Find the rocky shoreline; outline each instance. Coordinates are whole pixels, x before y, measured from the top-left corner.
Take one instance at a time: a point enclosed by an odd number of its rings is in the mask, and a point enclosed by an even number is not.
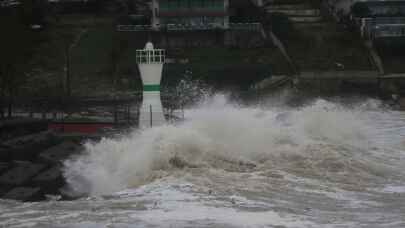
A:
[[[88,140],[98,140],[102,137],[114,135],[115,128],[121,133],[126,128],[130,127],[133,123],[128,121],[119,128],[117,124],[111,123],[111,130],[104,131],[106,125],[100,124],[103,130],[96,133],[78,134],[64,133],[60,131],[60,126],[52,129],[50,120],[46,120],[23,118],[25,119],[4,120],[0,122],[0,198],[24,201],[39,201],[53,198],[68,200],[75,198],[68,194],[65,178],[63,176],[63,162],[70,157],[81,153],[84,149],[83,144]],[[288,76],[272,77],[252,86],[251,90],[244,99],[252,99],[257,100],[266,95],[276,92],[285,87],[295,87],[294,93],[299,98],[324,95],[349,94],[351,93],[369,95],[388,99],[389,104],[405,111],[405,103],[404,92],[405,78],[404,74],[381,76],[377,72],[367,71],[362,72],[358,71],[337,71],[333,72],[303,72],[298,79]],[[81,125],[91,125],[89,122]]]
[[[31,132],[21,136],[6,140],[2,140],[0,144],[0,198],[27,201],[38,201],[45,200],[49,198],[66,199],[70,199],[70,196],[64,192],[66,183],[63,174],[63,161],[73,155],[78,154],[83,151],[82,143],[86,140],[94,136],[79,135],[67,137],[61,133],[45,130],[47,131]]]

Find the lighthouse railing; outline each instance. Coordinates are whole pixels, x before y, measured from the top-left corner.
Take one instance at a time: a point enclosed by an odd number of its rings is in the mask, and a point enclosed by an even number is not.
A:
[[[136,50],[136,62],[139,64],[159,63],[164,63],[165,61],[165,50],[163,49],[155,49],[151,50],[143,49],[139,49],[141,50]]]

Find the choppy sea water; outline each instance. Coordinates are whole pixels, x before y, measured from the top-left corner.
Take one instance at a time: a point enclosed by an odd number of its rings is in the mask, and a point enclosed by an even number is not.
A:
[[[215,97],[186,112],[186,121],[175,126],[171,125],[142,130],[134,130],[131,134],[98,142],[88,142],[84,154],[65,162],[65,174],[72,194],[85,194],[89,196],[72,201],[60,201],[50,200],[45,202],[25,203],[4,200],[0,200],[0,227],[399,227],[405,227],[405,113],[388,110],[374,100],[366,100],[349,106],[320,99],[299,108],[275,107],[256,107],[231,104],[222,96]]]

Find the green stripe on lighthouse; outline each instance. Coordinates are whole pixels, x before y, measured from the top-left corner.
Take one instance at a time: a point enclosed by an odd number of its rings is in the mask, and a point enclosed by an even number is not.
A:
[[[144,85],[143,87],[143,91],[160,91],[160,85],[156,84],[151,84],[153,85]]]

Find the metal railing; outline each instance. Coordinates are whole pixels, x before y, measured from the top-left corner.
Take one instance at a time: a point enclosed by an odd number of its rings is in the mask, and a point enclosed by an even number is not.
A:
[[[394,37],[405,37],[405,24],[403,25],[382,25],[376,26],[374,27],[373,36],[375,38]]]
[[[227,10],[223,7],[221,8],[217,8],[211,7],[213,8],[172,8],[174,9],[166,8],[160,8],[158,14],[158,16],[165,17],[169,17],[190,16],[194,16],[198,15],[203,16],[201,15],[210,16],[224,16],[228,14]]]
[[[158,25],[155,28],[150,25],[117,25],[117,31],[124,32],[141,32],[157,30],[178,31],[195,31],[214,30],[218,29],[223,30],[235,30],[256,31],[260,31],[261,27],[262,27],[261,23],[230,23],[226,24],[216,23],[212,23],[190,24],[176,24],[171,23]]]
[[[12,117],[30,118],[46,120],[56,122],[61,122],[110,123],[122,125],[136,125],[138,122],[139,112],[142,102],[142,92],[137,92],[132,95],[124,97],[79,97],[67,99],[34,98],[15,98],[12,111]],[[162,94],[161,98],[163,106],[163,113],[170,122],[173,119],[180,119],[184,116],[183,111],[183,104],[170,95]]]
[[[372,40],[376,38],[400,37],[405,37],[405,17],[378,17],[374,18],[360,18],[355,20],[360,29],[361,35],[363,38]]]
[[[169,31],[185,31],[190,30],[188,31],[195,30],[209,30],[222,29],[225,27],[221,24],[217,23],[208,23],[204,24],[168,24],[166,25],[166,29]]]
[[[164,63],[165,61],[165,50],[163,49],[156,49],[150,50],[142,49],[140,50],[136,50],[136,61],[138,64],[151,63]]]
[[[117,31],[123,32],[132,31],[149,31],[153,29],[151,25],[117,25]]]
[[[164,0],[160,0],[159,3],[159,8],[162,9],[168,10],[185,9],[224,9],[225,6],[223,0],[214,0],[206,1],[202,0],[198,1],[192,0],[179,0],[175,1],[171,0],[171,1]]]

